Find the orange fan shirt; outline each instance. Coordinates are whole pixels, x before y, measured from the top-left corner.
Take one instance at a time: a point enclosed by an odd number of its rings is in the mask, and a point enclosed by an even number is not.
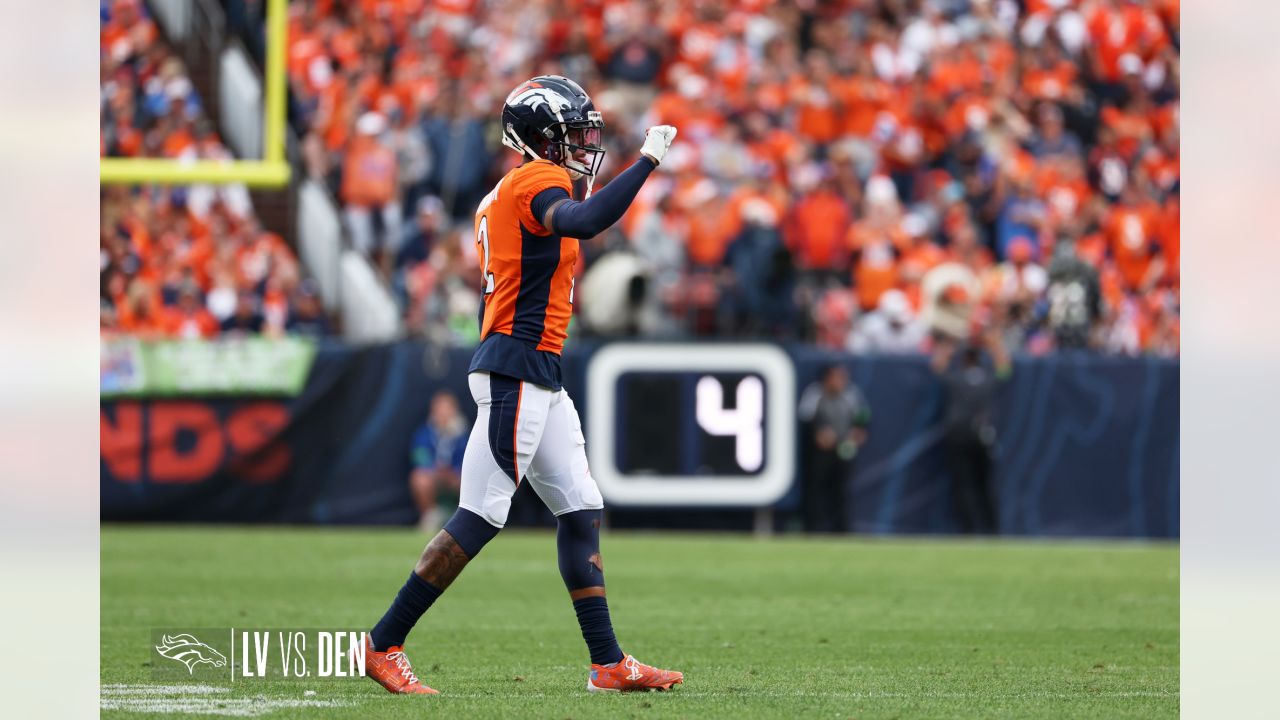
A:
[[[794,206],[791,221],[784,236],[787,245],[794,255],[797,266],[803,269],[824,270],[843,270],[847,264],[848,258],[847,248],[843,242],[849,229],[850,213],[847,205],[839,195],[829,190],[819,190],[804,197]]]
[[[1106,224],[1106,231],[1117,268],[1126,287],[1137,288],[1141,286],[1146,276],[1153,256],[1159,246],[1153,232],[1155,223],[1154,213],[1147,207],[1121,207],[1114,209]]]
[[[1032,97],[1043,100],[1057,101],[1064,97],[1076,78],[1076,66],[1068,61],[1062,61],[1052,68],[1048,69],[1037,67],[1028,68],[1023,74],[1022,85],[1023,91]]]
[[[834,91],[841,104],[843,123],[842,134],[864,138],[869,137],[874,131],[878,114],[885,108],[890,92],[888,85],[875,77],[854,76],[837,80]]]
[[[792,90],[792,103],[796,110],[796,130],[803,137],[814,143],[823,144],[831,142],[839,135],[840,127],[835,98],[830,88],[815,81],[799,83]]]
[[[871,311],[875,309],[883,293],[898,286],[899,278],[898,249],[906,246],[907,240],[899,230],[882,232],[861,224],[853,224],[848,233],[849,248],[859,253],[853,271],[854,289],[858,303],[864,312]]]
[[[374,140],[362,137],[352,144],[344,162],[342,197],[347,204],[362,207],[380,207],[392,201],[395,197],[397,177],[397,162],[395,152]]]
[[[732,220],[724,203],[720,201],[713,201],[695,209],[688,215],[688,232],[687,253],[689,261],[695,266],[714,267],[722,263],[728,247],[736,235]]]

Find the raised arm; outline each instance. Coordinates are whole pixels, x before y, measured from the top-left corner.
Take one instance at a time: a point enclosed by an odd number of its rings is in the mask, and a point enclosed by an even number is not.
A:
[[[538,194],[531,203],[534,216],[541,219],[543,226],[556,234],[579,238],[587,238],[597,235],[618,221],[630,206],[648,176],[660,163],[676,134],[676,128],[669,126],[656,126],[649,129],[641,152],[643,156],[612,180],[609,184],[582,202],[572,200],[562,188],[551,188]]]

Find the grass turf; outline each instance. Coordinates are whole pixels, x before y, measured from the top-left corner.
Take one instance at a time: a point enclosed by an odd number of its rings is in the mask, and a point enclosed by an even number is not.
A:
[[[651,664],[686,671],[686,683],[667,694],[587,695],[585,649],[557,569],[553,533],[506,531],[493,541],[419,624],[405,647],[421,678],[444,693],[437,697],[391,696],[366,678],[240,683],[220,689],[211,704],[196,707],[182,700],[188,688],[152,691],[133,686],[157,684],[150,667],[151,627],[367,628],[376,621],[407,575],[426,538],[409,531],[137,527],[103,528],[101,548],[101,673],[104,718],[147,717],[141,710],[196,708],[232,714],[262,711],[267,718],[430,717],[645,718],[1174,718],[1179,712],[1178,555],[1177,545],[939,540],[767,540],[721,535],[606,533],[603,544],[614,624],[623,648]],[[309,691],[334,707],[289,707]],[[122,693],[142,701],[107,700]]]

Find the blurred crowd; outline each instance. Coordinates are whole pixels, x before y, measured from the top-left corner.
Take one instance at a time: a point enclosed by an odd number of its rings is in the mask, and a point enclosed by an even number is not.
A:
[[[1058,348],[1092,348],[1112,353],[1177,355],[1179,318],[1179,0],[812,0],[799,2],[690,0],[296,0],[290,5],[288,62],[294,123],[304,140],[306,173],[327,183],[342,203],[350,237],[380,265],[404,306],[410,331],[474,342],[477,276],[471,216],[478,201],[519,158],[498,146],[497,116],[506,92],[536,73],[565,74],[586,87],[605,116],[608,154],[598,187],[633,160],[646,126],[668,122],[681,130],[670,155],[617,228],[585,244],[576,331],[599,334],[748,336],[799,339],[861,351],[925,351],[939,333],[959,337],[995,327],[1012,350],[1042,354]],[[251,16],[256,0],[232,2]]]
[[[1015,353],[1084,348],[1119,354],[1177,355],[1179,339],[1179,0],[741,0],[294,0],[289,9],[290,119],[302,140],[304,173],[328,185],[340,202],[349,238],[377,264],[401,304],[409,332],[461,345],[476,342],[479,297],[471,215],[479,200],[520,158],[500,147],[496,118],[507,91],[535,74],[565,74],[588,88],[605,117],[608,152],[597,188],[632,161],[647,126],[667,122],[681,130],[675,147],[619,225],[584,244],[574,333],[600,335],[759,337],[802,340],[862,352],[927,352],[941,335],[960,340],[996,332]],[[103,328],[129,332],[206,336],[229,330],[325,332],[327,323],[288,246],[258,225],[244,188],[103,188],[102,205]],[[116,157],[227,158],[181,64],[164,46],[138,0],[101,0],[102,155]],[[233,27],[260,57],[263,43],[261,0],[223,0]]]
[[[279,235],[265,231],[256,219],[247,189],[238,185],[175,187],[103,185],[100,193],[101,331],[153,338],[207,338],[222,334],[327,334],[329,327],[314,284],[302,278],[295,254]],[[141,0],[100,0],[101,157],[220,160],[233,157],[211,126],[184,65],[162,41]]]

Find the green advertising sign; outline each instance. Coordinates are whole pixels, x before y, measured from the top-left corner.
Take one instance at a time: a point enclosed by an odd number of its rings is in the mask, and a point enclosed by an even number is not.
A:
[[[146,341],[130,338],[105,340],[101,341],[100,392],[101,397],[136,396],[172,396],[217,394],[296,395],[304,385],[316,353],[314,340],[293,337],[275,338],[256,337],[213,341],[192,340]]]

